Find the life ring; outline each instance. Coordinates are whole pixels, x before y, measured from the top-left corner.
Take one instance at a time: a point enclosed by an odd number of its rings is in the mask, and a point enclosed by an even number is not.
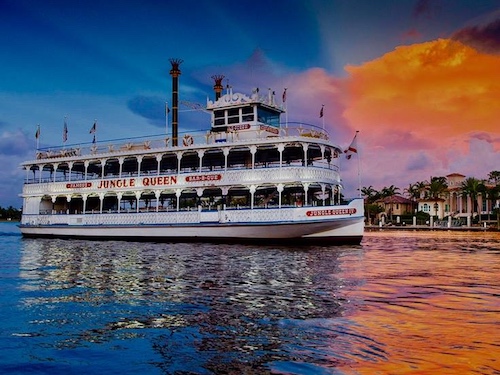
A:
[[[192,136],[190,135],[185,135],[183,138],[183,145],[186,146],[190,146],[192,145],[194,141]]]

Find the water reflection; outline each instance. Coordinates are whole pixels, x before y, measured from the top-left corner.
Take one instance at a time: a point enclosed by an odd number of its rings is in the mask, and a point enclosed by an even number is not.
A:
[[[500,343],[497,335],[499,311],[500,238],[498,234],[430,233],[412,232],[398,233],[368,233],[362,246],[300,249],[202,244],[162,244],[49,240],[22,240],[21,271],[24,309],[30,317],[30,331],[16,333],[36,339],[38,361],[54,361],[54,349],[73,355],[71,361],[85,362],[87,350],[105,349],[106,357],[100,363],[111,360],[120,353],[134,353],[133,360],[112,363],[116,372],[143,371],[171,374],[268,373],[297,374],[381,374],[428,373],[451,374],[494,374],[500,371],[498,362]]]
[[[500,272],[500,237],[498,233],[483,233],[479,234],[442,232],[431,233],[413,232],[398,233],[373,233],[368,235],[363,244],[367,250],[361,270],[358,263],[346,263],[348,273],[365,280],[350,292],[352,303],[348,315],[359,324],[356,331],[376,338],[385,344],[388,361],[353,361],[348,368],[362,374],[384,373],[393,374],[417,373],[422,374],[500,374],[500,365],[497,359],[500,354],[500,336],[495,333],[498,329],[500,284],[498,276]]]
[[[153,350],[162,357],[158,365],[168,373],[181,369],[201,373],[205,371],[218,373],[230,369],[236,372],[249,368],[263,370],[269,362],[301,358],[305,361],[310,355],[299,346],[311,339],[316,346],[317,337],[293,322],[314,319],[331,319],[341,316],[345,302],[341,292],[346,283],[339,275],[339,256],[343,253],[335,249],[308,249],[270,248],[221,245],[159,244],[49,240],[25,240],[21,271],[24,291],[30,292],[23,302],[26,307],[45,316],[33,320],[42,332],[49,325],[58,332],[57,346],[74,348],[92,343],[146,337],[150,339]],[[325,335],[320,341],[336,336],[334,330],[332,335]],[[144,333],[146,327],[155,332]]]

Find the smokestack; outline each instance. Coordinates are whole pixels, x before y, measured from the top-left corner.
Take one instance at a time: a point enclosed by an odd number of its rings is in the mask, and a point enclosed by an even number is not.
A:
[[[172,146],[178,146],[178,78],[182,72],[179,69],[179,65],[184,61],[181,59],[175,59],[171,58],[170,61],[172,68],[170,71],[170,75],[172,76]]]
[[[215,100],[217,101],[221,96],[221,94],[223,90],[222,80],[225,78],[223,75],[214,75],[211,77],[215,82],[214,88],[215,94]]]

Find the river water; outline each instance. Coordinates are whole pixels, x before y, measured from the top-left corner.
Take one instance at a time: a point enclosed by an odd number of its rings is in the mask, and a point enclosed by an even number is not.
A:
[[[14,223],[1,223],[0,302],[0,374],[377,374],[500,374],[500,233],[436,232],[368,232],[360,246],[293,248],[289,247],[200,244],[171,244],[22,239]]]

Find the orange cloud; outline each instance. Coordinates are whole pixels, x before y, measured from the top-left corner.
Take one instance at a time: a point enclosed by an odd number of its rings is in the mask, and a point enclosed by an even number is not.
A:
[[[394,130],[411,133],[415,138],[424,139],[430,145],[447,138],[463,135],[471,131],[498,132],[500,113],[500,80],[499,76],[500,56],[483,54],[459,42],[445,39],[408,46],[399,47],[379,58],[359,66],[345,67],[350,76],[346,83],[348,98],[344,115],[355,128],[368,130],[383,144],[386,134]]]
[[[359,141],[364,178],[363,185],[372,185],[378,188],[392,184],[402,187],[413,182],[457,172],[484,179],[490,171],[498,169],[500,162],[500,77],[499,73],[500,56],[484,54],[455,40],[441,39],[435,41],[399,47],[375,60],[356,66],[347,66],[348,77],[343,82],[343,116],[352,129],[361,131]],[[355,178],[355,168],[346,164],[345,181]]]

